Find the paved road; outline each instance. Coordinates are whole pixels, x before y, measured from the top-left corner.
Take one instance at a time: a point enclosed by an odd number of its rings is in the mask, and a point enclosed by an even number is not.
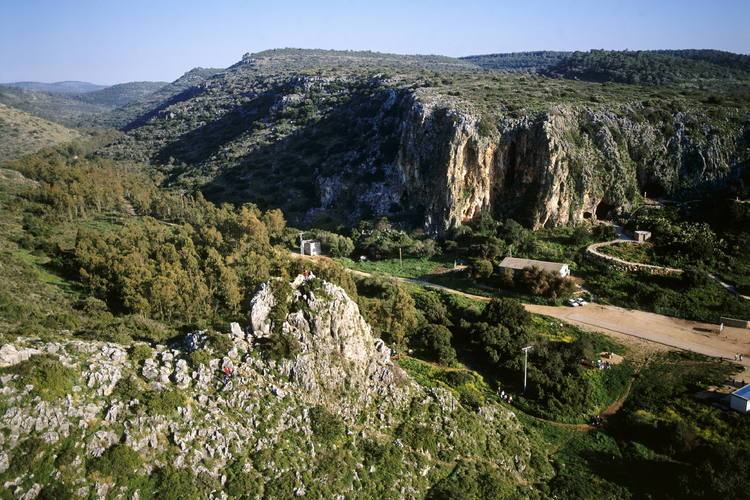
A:
[[[712,357],[734,360],[735,355],[742,354],[744,358],[741,363],[745,368],[745,373],[750,374],[750,330],[726,327],[720,334],[717,325],[713,324],[685,320],[643,311],[626,309],[609,305],[591,304],[581,307],[557,306],[548,306],[533,304],[524,304],[525,308],[530,312],[555,318],[575,325],[587,330],[607,334],[624,335],[663,345],[672,348],[690,351]],[[418,279],[391,277],[396,280],[407,283],[411,283],[484,302],[492,300],[488,297],[464,292]],[[371,273],[350,269],[350,273],[368,278]],[[314,259],[326,260],[326,257],[314,257]],[[294,254],[298,259],[300,254]]]

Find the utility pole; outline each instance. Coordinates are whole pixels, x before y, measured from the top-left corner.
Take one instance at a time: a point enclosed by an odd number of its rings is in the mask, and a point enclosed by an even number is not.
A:
[[[402,254],[402,250],[400,246],[399,249],[399,254],[400,268],[403,268]]]
[[[528,353],[532,348],[533,350],[533,346],[527,346],[522,348],[522,351],[524,351],[524,370],[523,389],[524,394],[527,386],[527,369]]]

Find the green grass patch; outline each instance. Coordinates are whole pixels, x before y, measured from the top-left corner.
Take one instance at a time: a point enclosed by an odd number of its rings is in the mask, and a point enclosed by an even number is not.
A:
[[[454,261],[449,259],[439,257],[427,258],[411,258],[404,258],[402,262],[397,259],[373,260],[369,260],[362,262],[358,262],[345,258],[339,258],[335,260],[346,267],[352,269],[373,274],[384,274],[392,276],[407,278],[424,279],[429,276],[435,274],[454,268]]]
[[[78,373],[76,369],[64,366],[57,357],[46,354],[32,356],[27,360],[13,366],[1,369],[2,372],[18,375],[16,382],[19,386],[32,385],[35,393],[45,400],[50,401],[71,393],[73,386],[78,379]]]

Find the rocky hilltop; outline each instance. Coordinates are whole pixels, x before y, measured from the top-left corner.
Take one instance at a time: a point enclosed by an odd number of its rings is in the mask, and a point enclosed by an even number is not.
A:
[[[531,484],[551,471],[544,452],[536,450],[511,411],[494,403],[476,410],[463,408],[449,390],[421,387],[392,362],[388,347],[375,338],[353,302],[341,288],[310,276],[300,276],[290,284],[276,280],[264,285],[253,299],[247,332],[235,323],[227,333],[194,332],[168,346],[137,344],[129,349],[118,344],[70,339],[48,340],[20,337],[0,348],[0,388],[4,398],[0,411],[0,485],[14,497],[32,498],[39,493],[101,498],[120,495],[158,496],[189,483],[207,496],[288,497],[292,496],[341,497],[350,495],[419,498],[466,457],[505,487],[508,494],[533,494]]]
[[[171,183],[200,188],[216,201],[253,201],[264,207],[280,206],[301,225],[322,216],[349,223],[359,218],[385,215],[438,233],[467,221],[483,210],[518,219],[532,227],[553,226],[605,214],[637,203],[642,193],[672,196],[693,190],[716,187],[732,181],[749,159],[750,125],[747,102],[738,88],[685,89],[590,83],[482,70],[472,63],[448,58],[323,51],[273,51],[246,55],[239,63],[173,98],[129,131],[128,136],[103,151],[109,156],[150,161],[161,165]]]

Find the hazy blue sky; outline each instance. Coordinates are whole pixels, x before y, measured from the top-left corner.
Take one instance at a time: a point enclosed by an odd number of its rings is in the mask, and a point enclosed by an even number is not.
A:
[[[685,48],[711,48],[750,53],[750,0],[464,0],[444,1],[374,0],[370,1],[256,0],[0,0],[0,81],[34,80],[51,81],[74,79],[106,84],[137,80],[172,80],[194,66],[226,67],[238,61],[243,53],[278,47],[361,49],[401,53],[429,53],[455,56],[486,53],[548,49],[553,50]]]

